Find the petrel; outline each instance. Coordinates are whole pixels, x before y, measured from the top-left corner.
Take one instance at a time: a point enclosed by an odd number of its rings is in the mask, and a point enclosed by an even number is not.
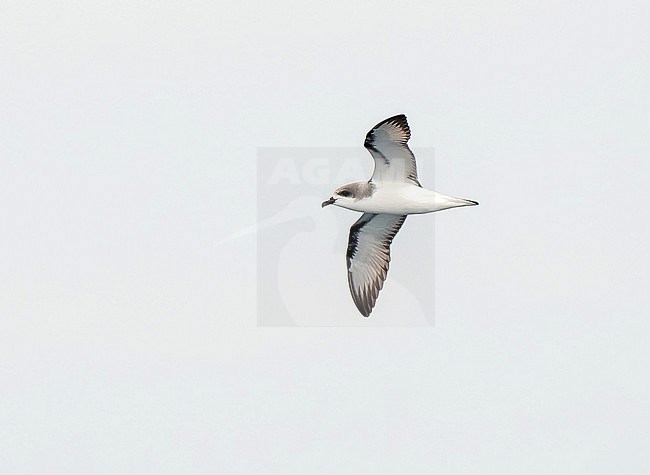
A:
[[[322,207],[332,204],[355,211],[363,212],[363,216],[351,226],[346,254],[349,287],[355,305],[363,316],[369,317],[386,278],[390,260],[390,245],[409,214],[423,214],[456,207],[479,205],[476,201],[452,197],[423,188],[418,181],[415,156],[407,145],[411,132],[405,115],[401,114],[381,121],[367,133],[364,145],[374,159],[374,171],[370,181],[347,184],[336,189],[331,197],[322,203]]]

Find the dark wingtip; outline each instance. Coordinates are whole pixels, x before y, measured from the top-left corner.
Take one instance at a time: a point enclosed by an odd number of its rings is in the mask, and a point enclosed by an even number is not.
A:
[[[472,200],[467,200],[469,201],[474,205],[479,205],[479,202]]]
[[[386,119],[377,124],[374,128],[377,128],[382,125],[388,123],[393,123],[400,126],[400,127],[407,128],[408,130],[408,125],[407,118],[405,114],[400,114],[393,116]]]
[[[404,143],[410,138],[410,129],[408,123],[407,118],[405,114],[399,114],[383,120],[375,125],[367,134],[364,142],[364,146],[369,149],[376,150],[372,145],[374,138],[374,131],[379,128],[385,124],[391,124],[396,126],[404,132],[406,136]]]
[[[357,308],[363,317],[368,318],[370,315],[372,311],[372,307],[367,309],[362,307],[356,304]]]
[[[407,121],[407,118],[405,114],[398,114],[388,119],[386,119],[386,121],[405,122]]]

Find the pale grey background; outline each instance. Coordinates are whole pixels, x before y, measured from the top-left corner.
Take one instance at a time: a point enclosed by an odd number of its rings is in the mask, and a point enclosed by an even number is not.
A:
[[[0,473],[649,473],[650,443],[648,186],[650,143],[649,8],[645,2],[294,2],[3,2],[0,8],[1,205]],[[258,146],[359,146],[367,128],[388,115],[406,112],[414,130],[412,144],[436,148],[436,184],[440,190],[481,201],[479,208],[451,210],[436,217],[436,326],[432,328],[265,329],[256,327],[254,234],[219,246],[218,241],[255,223],[255,153]],[[400,248],[402,266],[416,265],[417,254]],[[322,303],[349,309],[348,297]]]

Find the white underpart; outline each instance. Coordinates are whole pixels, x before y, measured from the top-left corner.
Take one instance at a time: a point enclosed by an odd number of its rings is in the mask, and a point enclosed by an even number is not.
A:
[[[344,208],[356,211],[372,213],[385,213],[401,215],[429,213],[446,209],[457,207],[474,205],[476,202],[444,195],[440,193],[406,183],[392,183],[380,182],[375,184],[376,187],[372,196],[368,198],[359,200],[338,198],[334,204]]]

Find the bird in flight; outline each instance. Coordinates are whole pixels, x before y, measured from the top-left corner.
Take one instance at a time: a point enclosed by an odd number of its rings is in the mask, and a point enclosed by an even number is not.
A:
[[[407,145],[411,132],[405,115],[401,114],[384,120],[372,128],[366,135],[364,146],[369,151],[375,163],[373,175],[369,181],[347,184],[336,189],[331,197],[322,203],[322,207],[332,204],[344,208],[364,213],[352,226],[350,231],[346,256],[349,288],[355,305],[362,315],[366,317],[370,315],[387,275],[390,259],[390,245],[409,214],[423,214],[456,207],[479,205],[476,201],[451,197],[423,188],[418,181],[415,157]]]

